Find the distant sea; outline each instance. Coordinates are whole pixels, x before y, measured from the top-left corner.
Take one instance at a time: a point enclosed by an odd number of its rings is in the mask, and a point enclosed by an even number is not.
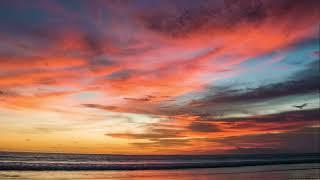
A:
[[[245,155],[110,155],[76,154],[42,153],[28,153],[0,152],[0,179],[136,179],[209,179],[227,179],[234,176],[238,178],[251,179],[262,177],[270,177],[266,179],[274,179],[307,178],[320,179],[320,154],[271,154],[259,155],[255,154]]]

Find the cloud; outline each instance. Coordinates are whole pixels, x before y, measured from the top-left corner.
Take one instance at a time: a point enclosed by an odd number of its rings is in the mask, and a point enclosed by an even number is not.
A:
[[[173,148],[177,147],[181,147],[191,145],[188,143],[192,140],[186,139],[175,139],[169,138],[171,139],[157,139],[151,142],[138,143],[130,143],[133,145],[142,148],[161,148],[156,151],[158,151],[163,152],[163,148],[173,147]]]
[[[282,97],[292,98],[301,95],[318,92],[318,84],[319,74],[314,63],[307,69],[282,80],[248,89],[241,89],[236,85],[225,87],[217,85],[215,81],[239,75],[241,81],[246,81],[241,75],[246,69],[247,62],[280,51],[285,51],[293,45],[304,45],[305,40],[315,38],[315,33],[320,15],[318,9],[320,1],[308,0],[304,1],[294,0],[262,1],[258,0],[240,1],[179,1],[155,1],[99,1],[79,3],[60,1],[24,3],[14,1],[6,2],[0,8],[0,90],[1,107],[27,109],[45,114],[50,122],[50,113],[43,113],[44,109],[59,114],[68,113],[70,121],[78,118],[77,107],[96,109],[105,111],[122,112],[107,116],[116,119],[127,119],[120,113],[130,113],[134,116],[156,116],[158,121],[150,126],[142,119],[143,133],[115,132],[106,134],[109,138],[128,139],[133,146],[165,150],[168,145],[171,151],[179,145],[193,151],[198,147],[205,149],[213,144],[206,144],[199,139],[248,135],[255,135],[263,133],[288,133],[314,124],[320,114],[313,109],[299,111],[283,112],[269,114],[268,107],[264,107],[266,101]],[[133,129],[139,124],[127,117],[128,121],[117,121],[119,128]],[[43,134],[51,132],[50,127],[40,127],[33,129]],[[90,111],[90,115],[85,111],[83,119],[96,119],[95,111]],[[257,108],[263,109],[268,114],[258,115]],[[282,57],[273,59],[272,63],[282,61]],[[215,143],[211,148],[220,148]],[[99,117],[103,122],[106,117]],[[69,120],[63,118],[62,123]],[[243,149],[251,147],[239,147]]]
[[[18,96],[19,96],[19,94],[13,91],[9,90],[0,90],[0,98],[2,96],[3,97]]]
[[[234,42],[242,46],[246,46],[245,42],[251,42],[246,48],[251,54],[253,49],[258,50],[264,50],[285,45],[292,40],[292,35],[297,33],[301,35],[298,28],[308,26],[315,22],[319,14],[316,7],[319,6],[319,2],[312,0],[306,2],[285,0],[275,1],[269,1],[252,0],[244,2],[238,1],[226,1],[222,2],[216,1],[200,1],[195,4],[191,2],[185,3],[181,3],[181,1],[174,1],[167,3],[163,3],[163,6],[159,6],[155,9],[150,8],[147,14],[137,12],[137,17],[147,29],[158,34],[168,39],[178,39],[184,42],[194,42],[190,45],[200,44],[212,38],[217,40],[224,39],[234,39]],[[268,35],[269,39],[258,37],[265,31]],[[246,38],[242,38],[237,35],[246,33]],[[232,44],[226,44],[227,49],[231,50]],[[232,51],[238,51],[235,47]],[[272,27],[277,27],[277,31]],[[285,27],[282,23],[286,23]],[[306,20],[303,23],[302,19]],[[256,48],[252,46],[254,44]]]
[[[245,117],[241,118],[242,117],[228,118],[222,118],[221,121],[230,122],[244,121],[263,122],[277,122],[279,123],[284,122],[288,122],[293,121],[291,122],[300,121],[306,121],[304,122],[311,121],[317,121],[319,118],[320,113],[318,109],[310,109],[308,110],[302,110],[283,112],[279,113],[271,114],[256,116]]]
[[[133,75],[134,77],[135,72],[134,70],[126,69],[122,69],[124,70],[117,71],[112,73],[107,76],[107,79],[114,81],[123,81],[132,77]]]
[[[180,134],[181,132],[180,130],[172,129],[165,129],[153,128],[147,133],[141,133],[137,134],[129,133],[111,133],[105,134],[105,135],[117,138],[133,139],[137,139],[154,140],[159,140],[165,138],[170,138],[185,137]]]
[[[82,104],[82,106],[90,108],[93,108],[98,109],[112,111],[117,110],[120,108],[116,106],[109,106],[97,104]]]
[[[70,11],[68,3],[38,3],[36,13],[43,15],[36,19],[18,13],[10,23],[1,19],[4,23],[8,23],[8,27],[17,30],[25,28],[29,30],[22,34],[27,43],[27,50],[19,48],[19,43],[15,31],[3,30],[4,35],[0,36],[6,39],[5,45],[15,56],[18,54],[22,57],[10,57],[10,62],[4,54],[0,65],[11,72],[1,77],[0,86],[17,86],[39,84],[46,84],[60,88],[64,86],[74,86],[81,88],[94,87],[98,90],[110,94],[125,97],[142,97],[141,100],[149,100],[142,89],[160,96],[179,96],[200,89],[208,83],[201,77],[213,73],[220,73],[234,65],[246,61],[249,57],[256,56],[295,42],[310,35],[309,31],[300,32],[295,28],[290,28],[290,33],[284,37],[284,33],[288,28],[282,21],[292,24],[292,20],[287,18],[286,14],[291,15],[299,14],[303,20],[294,20],[297,27],[311,27],[318,14],[313,12],[315,1],[289,3],[285,1],[275,3],[255,1],[244,3],[237,2],[227,3],[202,1],[196,4],[191,2],[185,3],[175,2],[160,3],[156,11],[142,11],[131,3],[109,3],[95,2],[90,4],[90,8],[83,4],[77,6],[81,13]],[[118,6],[128,9],[128,21],[133,23],[124,23],[118,20],[117,11]],[[182,36],[183,45],[176,38],[163,39],[164,34],[173,34],[184,34],[189,37]],[[230,55],[238,57],[216,62],[221,57]],[[16,13],[16,4],[6,4],[11,11]],[[264,29],[271,30],[268,38],[264,38]],[[276,13],[281,14],[280,20],[272,21]],[[230,32],[224,32],[230,25],[234,31]],[[174,55],[181,50],[189,55],[184,57],[184,53]],[[26,25],[22,22],[30,22],[36,26]],[[135,29],[136,33],[128,33],[131,29]],[[233,42],[242,42],[240,47]],[[272,28],[279,22],[279,28]],[[208,31],[197,33],[198,29]],[[109,13],[101,10],[106,9],[113,13]],[[80,14],[85,14],[87,18],[83,18]],[[251,33],[250,29],[259,29]],[[280,32],[272,32],[276,29],[280,29]],[[214,34],[216,38],[207,38]],[[109,31],[102,31],[106,26]],[[18,82],[21,77],[24,83]],[[27,3],[21,6],[29,7]],[[169,29],[173,32],[163,32]],[[197,44],[192,42],[200,40]],[[29,10],[25,8],[27,15]],[[97,12],[91,10],[97,8]],[[242,27],[243,22],[247,25]],[[245,40],[242,35],[246,34]],[[272,23],[268,24],[270,18]]]
[[[316,51],[312,53],[313,56],[320,57],[320,51]]]
[[[103,42],[103,38],[100,33],[100,36],[97,31],[93,33],[88,33],[83,36],[83,40],[85,45],[89,51],[90,52],[91,52],[95,55],[99,55],[104,53],[106,47],[104,43]]]
[[[218,128],[219,127],[211,123],[203,122],[193,121],[189,126],[188,128],[192,131],[199,132],[204,132],[208,133],[213,132],[218,132],[222,131]]]
[[[123,98],[126,100],[140,102],[148,102],[152,101],[156,99],[156,96],[148,95],[146,97],[140,98],[127,98],[129,97]]]
[[[264,102],[264,101],[282,97],[303,95],[310,93],[317,93],[318,89],[318,80],[320,77],[318,70],[317,62],[312,62],[314,63],[309,64],[306,69],[297,72],[292,75],[284,81],[273,83],[265,84],[255,88],[239,89],[237,88],[237,84],[226,87],[213,86],[206,89],[203,94],[204,97],[202,99],[196,100],[191,101],[186,107],[191,109],[208,108],[218,107],[219,106],[228,104],[232,105],[236,105],[237,103],[250,105],[250,103],[259,102]]]
[[[314,128],[306,127],[295,131],[283,133],[272,133],[274,134],[267,133],[261,134],[240,136],[230,137],[219,139],[213,139],[209,141],[219,142],[223,144],[230,145],[236,147],[235,149],[229,152],[236,152],[241,153],[245,152],[250,153],[260,153],[267,149],[272,150],[275,152],[289,153],[288,152],[294,153],[309,152],[315,153],[319,151],[320,146],[318,136],[319,138],[319,128]],[[270,153],[273,151],[267,151]]]
[[[144,22],[147,28],[156,31],[167,34],[173,37],[183,37],[200,30],[206,29],[220,29],[222,25],[230,28],[234,28],[238,24],[245,22],[249,22],[250,23],[255,22],[262,21],[266,18],[267,14],[267,10],[263,2],[259,1],[250,1],[249,3],[237,2],[229,2],[221,3],[214,1],[200,1],[196,4],[192,4],[195,6],[188,7],[188,4],[183,5],[174,0],[169,6],[177,6],[179,7],[171,11],[171,9],[163,11],[153,11],[150,16],[141,16],[141,18]]]

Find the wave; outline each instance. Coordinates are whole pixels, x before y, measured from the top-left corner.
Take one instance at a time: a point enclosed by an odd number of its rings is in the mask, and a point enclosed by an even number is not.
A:
[[[173,169],[179,169],[202,168],[209,168],[230,167],[253,166],[269,165],[286,164],[316,163],[320,163],[320,158],[316,158],[312,159],[308,158],[309,159],[296,159],[274,160],[245,160],[237,161],[215,162],[202,162],[178,163],[174,162],[170,163],[148,163],[144,164],[138,163],[137,164],[133,163],[126,164],[126,163],[117,164],[117,163],[110,164],[92,163],[70,163],[66,162],[62,163],[49,163],[19,162],[0,162],[0,170],[15,170],[32,171],[36,170],[36,171],[59,170],[67,171],[90,170],[150,170]]]

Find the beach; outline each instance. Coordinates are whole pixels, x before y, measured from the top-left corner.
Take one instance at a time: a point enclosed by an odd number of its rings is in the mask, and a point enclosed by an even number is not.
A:
[[[108,179],[112,180],[121,179],[144,180],[148,179],[157,180],[186,180],[190,179],[213,180],[223,180],[236,179],[240,180],[255,179],[276,180],[289,179],[320,179],[320,164],[293,164],[289,165],[277,165],[255,166],[236,167],[228,168],[214,168],[192,169],[168,170],[138,170],[130,171],[126,170],[114,171],[0,171],[0,179],[66,179]]]
[[[320,158],[319,154],[259,154],[199,155],[118,155],[96,154],[75,154],[53,153],[28,153],[6,152],[0,152],[0,179],[112,179],[150,179],[154,180],[171,179],[175,180],[186,179],[269,179],[320,179]]]

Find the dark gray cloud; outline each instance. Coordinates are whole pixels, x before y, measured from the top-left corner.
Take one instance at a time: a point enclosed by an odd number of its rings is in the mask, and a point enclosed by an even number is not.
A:
[[[82,106],[90,108],[100,109],[102,110],[106,110],[111,111],[116,110],[119,108],[116,106],[110,106],[98,104],[82,104]]]
[[[94,54],[95,55],[99,55],[104,53],[105,45],[103,38],[103,37],[100,33],[96,32],[92,33],[88,33],[84,34],[83,39],[84,42],[88,50]]]
[[[116,64],[117,63],[104,56],[96,56],[92,58],[91,58],[89,62],[90,64],[93,68],[96,67],[107,66],[111,66]]]
[[[215,1],[200,1],[196,4],[190,4],[194,5],[190,7],[188,3],[182,4],[177,1],[172,1],[171,6],[178,6],[174,11],[154,11],[154,13],[150,15],[142,17],[146,25],[149,29],[170,35],[178,37],[187,35],[202,28],[210,27],[223,28],[220,26],[228,26],[232,27],[238,22],[244,19],[247,21],[254,21],[263,19],[265,16],[265,10],[263,5],[260,1],[245,3],[240,3],[236,1],[223,3]]]
[[[149,95],[146,96],[141,98],[129,98],[127,97],[123,99],[133,101],[142,102],[146,102],[154,100],[155,96]]]
[[[301,1],[293,0],[295,1],[285,0],[273,1],[251,0],[245,2],[237,0],[213,1],[201,0],[196,3],[189,1],[171,1],[164,6],[166,7],[159,7],[147,15],[140,15],[140,18],[147,28],[153,31],[158,32],[174,37],[186,36],[192,33],[209,28],[218,30],[221,29],[227,29],[231,30],[235,29],[240,25],[245,23],[252,24],[258,24],[263,22],[268,19],[279,19],[284,18],[289,14],[295,17],[300,18],[310,13],[315,13],[320,3],[314,0]]]
[[[197,121],[193,121],[188,127],[191,131],[200,132],[218,132],[222,131],[218,128],[219,127],[211,123]]]
[[[293,121],[291,122],[304,121],[318,121],[320,116],[320,112],[319,109],[311,109],[307,110],[303,110],[291,111],[273,114],[245,117],[241,118],[239,117],[233,118],[213,119],[212,120],[216,121],[231,122],[242,122],[246,121],[263,122],[277,122],[279,123],[284,122],[288,122]],[[209,120],[211,120],[210,119],[206,119]]]
[[[122,70],[114,72],[107,76],[107,79],[112,80],[124,80],[128,79],[134,75],[137,72],[131,69],[125,69],[123,70]]]
[[[219,139],[210,139],[209,141],[222,143],[226,145],[236,147],[236,149],[231,151],[232,153],[236,152],[241,153],[260,153],[267,152],[272,153],[276,152],[289,153],[287,152],[296,153],[306,152],[313,153],[318,153],[320,149],[320,128],[312,128],[308,127],[310,128],[305,128],[295,131],[285,133],[269,134],[260,134],[254,135],[238,136],[230,137]]]

